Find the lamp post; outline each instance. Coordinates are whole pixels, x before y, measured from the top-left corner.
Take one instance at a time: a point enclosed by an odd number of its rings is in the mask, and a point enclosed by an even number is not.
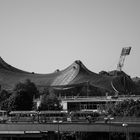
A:
[[[53,122],[57,124],[57,130],[55,132],[57,136],[57,140],[61,139],[59,138],[60,136],[59,137],[60,133],[59,124],[61,122],[54,120]]]
[[[125,127],[126,139],[127,140],[129,140],[129,135],[128,128],[128,124],[127,123],[123,123],[122,126]]]
[[[114,120],[114,117],[111,117],[110,115],[104,118],[106,124],[107,123],[109,122],[109,140],[111,140],[110,134],[111,130],[110,128],[111,124],[111,121]]]
[[[109,120],[109,124],[110,122],[109,127],[109,140],[111,140],[110,134],[111,132],[111,128],[110,130],[111,125],[111,121],[114,120],[114,117],[110,117]]]
[[[60,132],[59,127],[59,121],[57,121],[57,132],[56,130],[57,134],[57,140],[59,140],[59,132],[60,134],[59,130]]]
[[[60,125],[59,127],[60,123],[62,123],[62,121],[60,119],[58,122],[57,120],[58,126],[58,140],[60,140],[61,139],[60,134],[60,127],[59,129]]]

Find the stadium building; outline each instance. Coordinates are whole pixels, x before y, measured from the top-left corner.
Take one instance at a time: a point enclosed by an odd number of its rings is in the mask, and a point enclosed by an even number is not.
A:
[[[0,84],[2,89],[12,90],[17,83],[19,82],[23,82],[27,79],[29,79],[36,84],[37,87],[40,91],[47,87],[51,87],[56,91],[58,98],[61,98],[63,106],[63,109],[67,109],[72,110],[72,109],[77,107],[77,109],[96,109],[98,106],[98,104],[107,103],[105,102],[110,101],[110,96],[116,97],[117,95],[132,94],[135,92],[136,86],[135,84],[128,75],[121,71],[122,72],[118,71],[107,72],[103,71],[98,74],[91,71],[79,60],[77,60],[65,69],[63,70],[58,70],[58,68],[55,72],[48,74],[39,74],[37,73],[24,71],[16,68],[8,64],[1,58],[0,59]],[[116,101],[113,98],[112,102]]]

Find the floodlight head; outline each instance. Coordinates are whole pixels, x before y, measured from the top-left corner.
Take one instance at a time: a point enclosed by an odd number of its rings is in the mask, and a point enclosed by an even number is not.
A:
[[[124,47],[126,48],[122,48],[121,56],[125,56],[130,54],[131,48],[132,47]]]
[[[130,54],[131,48],[132,47],[124,47],[126,48],[122,48],[122,49],[119,61],[117,66],[117,70],[120,71],[122,71],[122,68],[124,64],[125,57]]]

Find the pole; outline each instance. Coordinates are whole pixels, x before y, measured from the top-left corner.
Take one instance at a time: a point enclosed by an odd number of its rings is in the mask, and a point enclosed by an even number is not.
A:
[[[109,119],[109,140],[111,140],[110,135],[110,129],[111,121]]]
[[[87,81],[87,98],[89,95],[89,81]]]
[[[58,140],[59,140],[59,120],[58,122]]]
[[[122,126],[125,127],[125,131],[126,135],[125,133],[126,137],[126,140],[129,140],[129,136],[128,125],[127,123],[123,123]]]
[[[129,134],[128,127],[126,127],[126,138],[127,136],[126,140],[129,140]]]
[[[114,117],[109,117],[109,140],[111,140],[111,134],[110,136],[111,130],[111,121],[114,120]]]

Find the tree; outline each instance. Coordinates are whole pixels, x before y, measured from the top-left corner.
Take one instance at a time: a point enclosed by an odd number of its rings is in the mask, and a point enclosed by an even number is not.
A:
[[[61,107],[60,102],[57,97],[54,93],[54,91],[51,87],[50,89],[47,89],[46,92],[45,91],[42,97],[41,103],[38,110],[61,110],[62,109],[62,105]]]
[[[15,101],[16,110],[32,110],[33,104],[33,99],[34,97],[38,92],[36,85],[28,79],[23,83],[19,83],[15,86],[14,91],[16,92]]]
[[[128,99],[120,102],[118,102],[108,107],[107,110],[108,114],[111,114],[113,116],[118,116],[122,117],[127,116],[131,116],[140,117],[140,100],[136,100],[136,101],[132,99]]]
[[[33,96],[37,94],[38,92],[36,85],[28,79],[26,79],[25,82],[21,83],[20,81],[18,84],[17,83],[14,89],[14,91],[19,92],[28,92],[30,96]]]
[[[9,98],[11,94],[12,93],[9,93],[6,89],[5,91],[4,89],[0,91],[0,103],[5,100]]]
[[[15,93],[13,93],[9,98],[1,102],[1,109],[3,110],[7,110],[9,112],[13,110],[16,110],[16,106],[15,101],[17,94]]]
[[[2,103],[2,108],[9,111],[14,110],[32,110],[33,104],[33,100],[34,96],[38,93],[38,91],[34,83],[32,82],[28,79],[26,81],[22,83],[20,81],[19,83],[15,85],[15,87],[13,91],[13,94],[6,100]]]

